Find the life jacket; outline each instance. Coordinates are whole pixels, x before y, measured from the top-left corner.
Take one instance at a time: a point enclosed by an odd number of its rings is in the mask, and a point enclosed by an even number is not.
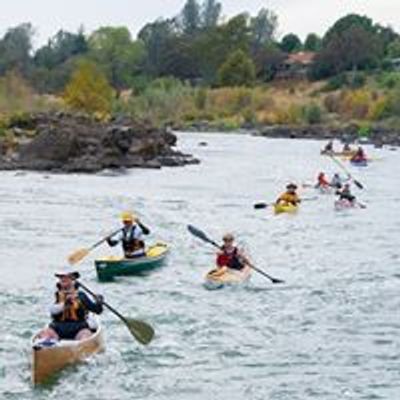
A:
[[[224,248],[222,253],[218,254],[216,262],[217,266],[221,268],[225,266],[229,268],[234,269],[240,270],[244,267],[242,263],[240,261],[238,257],[238,248],[234,247],[233,251],[231,253],[227,253]]]
[[[299,202],[299,198],[297,194],[296,193],[294,194],[288,192],[284,192],[279,198],[279,201],[295,205]]]
[[[329,183],[326,178],[325,175],[321,175],[323,176],[318,176],[318,185],[321,186],[329,186]]]
[[[61,315],[57,316],[56,320],[60,322],[71,322],[82,321],[86,320],[88,313],[86,308],[80,300],[78,294],[77,288],[74,288],[67,292],[63,290],[58,286],[58,291],[55,293],[56,303],[65,303],[67,295],[71,294],[75,295],[75,298],[70,305],[66,305]]]
[[[135,224],[131,229],[128,230],[124,229],[122,231],[123,236],[122,241],[122,246],[125,253],[132,253],[136,251],[145,247],[144,242],[141,240],[136,239],[134,236],[135,231],[137,227]]]

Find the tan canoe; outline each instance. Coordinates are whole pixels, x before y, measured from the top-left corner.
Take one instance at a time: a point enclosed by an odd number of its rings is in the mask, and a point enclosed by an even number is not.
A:
[[[209,290],[219,289],[225,286],[236,286],[242,284],[246,282],[250,279],[252,271],[250,267],[246,266],[242,271],[237,270],[229,269],[225,267],[221,269],[213,269],[206,275],[204,285]]]
[[[35,345],[36,335],[32,340],[32,380],[33,384],[40,384],[45,382],[52,375],[67,366],[82,361],[91,355],[99,352],[105,350],[103,335],[101,326],[99,324],[99,327],[95,333],[90,337],[82,341],[68,340],[62,340],[58,342],[53,346],[49,347],[42,347]]]

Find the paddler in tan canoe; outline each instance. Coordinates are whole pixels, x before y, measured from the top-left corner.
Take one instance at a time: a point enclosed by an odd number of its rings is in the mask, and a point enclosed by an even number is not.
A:
[[[64,270],[55,274],[59,280],[56,286],[55,301],[50,310],[52,321],[48,327],[38,334],[37,339],[41,342],[53,342],[61,339],[80,340],[90,337],[97,328],[96,323],[88,318],[90,312],[97,314],[101,314],[103,310],[103,297],[99,294],[92,300],[83,292],[79,289],[79,285],[77,281],[80,275],[75,271]]]

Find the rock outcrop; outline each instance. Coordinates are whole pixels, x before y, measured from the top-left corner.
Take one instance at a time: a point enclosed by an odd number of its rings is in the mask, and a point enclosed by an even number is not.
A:
[[[92,173],[111,168],[160,168],[164,166],[181,166],[199,161],[174,149],[178,138],[171,132],[154,128],[150,124],[136,121],[126,117],[117,118],[107,123],[97,121],[85,115],[64,113],[58,113],[40,113],[30,116],[28,122],[15,123],[8,127],[11,134],[0,140],[0,169],[19,169],[60,172],[79,172]]]

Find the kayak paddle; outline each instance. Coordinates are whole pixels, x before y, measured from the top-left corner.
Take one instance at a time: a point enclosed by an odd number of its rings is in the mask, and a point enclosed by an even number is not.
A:
[[[364,189],[364,187],[359,181],[354,178],[343,164],[337,159],[332,155],[330,155],[330,158],[343,170],[354,183],[359,189]]]
[[[122,230],[124,228],[121,228],[102,239],[88,248],[82,248],[77,250],[68,257],[68,261],[70,265],[74,265],[81,261],[84,258],[93,250],[102,244],[110,238]]]
[[[145,322],[138,320],[127,318],[122,315],[110,305],[104,301],[102,301],[102,304],[119,318],[126,325],[130,332],[133,337],[139,342],[144,345],[146,345],[150,343],[154,336],[154,329],[150,325]],[[77,282],[78,286],[90,294],[94,297],[96,297],[95,293],[83,284],[81,282]]]
[[[222,247],[214,241],[207,236],[204,232],[197,228],[191,225],[188,225],[187,227],[190,233],[201,240],[208,243],[221,250],[222,250]],[[249,267],[270,280],[273,284],[280,283],[284,283],[284,281],[273,277],[251,264],[247,263]]]
[[[254,203],[254,208],[257,209],[263,209],[267,208],[271,206],[273,206],[277,203],[256,203],[255,205]],[[301,199],[302,202],[306,201],[313,201],[318,199],[318,197],[316,196],[313,197]]]

